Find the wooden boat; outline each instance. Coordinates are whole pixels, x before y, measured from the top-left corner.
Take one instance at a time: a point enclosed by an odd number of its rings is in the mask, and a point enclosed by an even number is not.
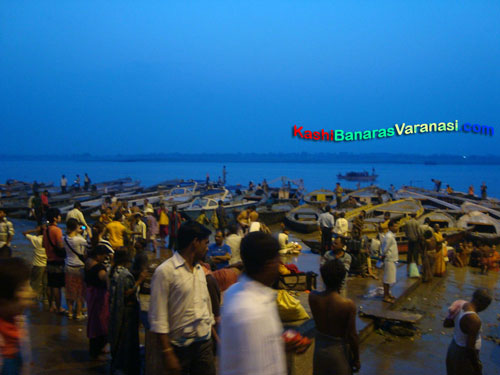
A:
[[[283,222],[284,219],[287,213],[295,207],[290,203],[275,203],[275,204],[259,206],[256,210],[259,215],[259,221],[260,221],[267,225],[270,225],[278,223]]]
[[[285,224],[292,229],[299,232],[306,233],[310,233],[318,230],[318,223],[317,223],[319,216],[322,212],[319,208],[313,205],[309,205],[305,204],[297,207],[288,212],[285,217]]]
[[[448,202],[433,196],[424,194],[422,193],[409,190],[403,188],[397,191],[396,195],[399,199],[408,198],[412,198],[420,201],[425,208],[431,210],[437,209],[442,210],[444,209],[449,210],[453,210],[457,211],[460,210],[460,206]]]
[[[456,192],[451,193],[453,194],[448,194],[444,192],[438,192],[416,187],[410,186],[404,186],[403,189],[407,191],[410,191],[419,193],[436,198],[443,201],[459,206],[466,202],[477,204],[489,208],[500,210],[499,202],[495,199],[491,199],[482,200],[476,196],[472,197],[464,193]]]
[[[352,171],[348,172],[344,175],[340,174],[340,173],[336,175],[339,180],[343,179],[349,181],[360,181],[364,182],[369,181],[374,181],[377,179],[378,175],[372,170],[372,174],[371,175],[367,172],[366,171],[360,172]]]
[[[462,211],[466,213],[468,213],[473,211],[477,211],[488,214],[496,219],[500,219],[500,211],[475,203],[471,202],[464,202],[461,206]]]
[[[214,199],[210,197],[197,198],[190,202],[188,206],[184,208],[178,207],[179,211],[180,210],[190,218],[195,220],[200,214],[202,209],[205,211],[208,218],[212,216],[218,206],[218,201],[222,199],[227,218],[230,218],[233,214],[234,209],[243,209],[252,205],[258,205],[260,202],[260,200],[251,200],[243,198],[230,200],[226,199],[229,194],[230,194],[228,190],[225,190],[224,196],[218,199]]]
[[[325,189],[318,189],[320,190],[315,190],[309,193],[304,196],[304,200],[307,204],[320,206],[330,204],[331,201],[335,199],[335,194],[333,191]]]
[[[391,200],[391,196],[387,191],[372,185],[365,188],[360,189],[348,193],[342,197],[342,204],[348,202],[349,198],[352,197],[361,205],[374,204],[381,204]]]
[[[435,224],[439,224],[442,231],[449,228],[452,229],[452,228],[457,229],[457,222],[452,216],[445,212],[439,211],[434,211],[423,215],[419,217],[417,221],[420,225],[424,224],[425,220],[429,219],[430,223],[429,224],[432,228]]]
[[[479,211],[471,211],[460,218],[457,223],[458,227],[467,231],[467,234],[474,239],[479,239],[491,243],[497,243],[500,239],[500,222],[497,220]]]
[[[362,234],[372,238],[377,237],[379,225],[384,222],[384,215],[387,211],[392,219],[396,219],[399,228],[409,220],[411,214],[415,214],[417,217],[423,214],[424,210],[420,202],[412,199],[402,199],[395,201],[388,202],[378,205],[362,207],[346,212],[345,218],[349,221],[349,229],[352,230],[352,221],[360,214],[361,210],[365,211],[366,215]]]

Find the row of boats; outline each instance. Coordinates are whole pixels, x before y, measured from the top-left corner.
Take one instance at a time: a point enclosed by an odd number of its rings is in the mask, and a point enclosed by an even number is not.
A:
[[[360,214],[361,210],[367,211],[362,233],[370,238],[377,237],[379,225],[383,222],[385,213],[389,213],[391,218],[397,220],[400,228],[409,220],[411,214],[415,214],[419,223],[423,224],[425,220],[429,219],[430,225],[439,224],[442,233],[446,235],[448,243],[452,245],[466,237],[483,241],[491,244],[498,243],[500,239],[500,201],[496,199],[481,199],[477,197],[472,197],[462,193],[448,194],[410,186],[405,186],[396,191],[390,192],[380,189],[374,185],[370,187],[350,192],[344,195],[340,204],[340,210],[345,211],[345,217],[349,223],[349,231],[352,227],[352,221]],[[329,205],[339,211],[339,206],[334,192],[322,189],[311,192],[304,197],[307,204],[296,207],[287,214],[285,220],[286,224],[296,231],[303,233],[313,233],[319,230],[317,221],[325,206]],[[397,235],[399,249],[404,253],[407,249],[407,240],[403,231],[399,231]],[[306,236],[304,242],[312,248],[319,248],[319,241],[318,236]]]
[[[49,198],[49,205],[60,209],[63,215],[72,209],[75,201],[80,201],[84,215],[97,219],[101,213],[100,209],[108,198],[113,198],[127,201],[129,207],[135,206],[142,208],[146,199],[152,205],[157,207],[162,203],[169,207],[176,206],[177,210],[187,218],[196,219],[202,211],[206,212],[209,219],[222,200],[227,215],[237,214],[247,207],[255,205],[263,221],[268,224],[283,220],[284,214],[298,204],[298,199],[294,198],[297,193],[297,189],[286,186],[280,188],[270,187],[265,191],[261,189],[247,190],[241,185],[229,186],[216,186],[208,184],[203,180],[169,180],[146,188],[140,186],[140,181],[134,181],[130,178],[123,178],[93,185],[88,191],[72,188],[67,192],[63,192],[52,184],[36,184],[39,192],[47,191]],[[22,182],[11,182],[8,186],[4,185],[0,186],[0,208],[7,212],[10,217],[29,219],[32,207],[33,191],[33,185]],[[278,205],[266,204],[272,199],[284,201]]]
[[[74,189],[64,193],[52,184],[37,184],[39,190],[48,192],[50,206],[59,207],[63,214],[72,209],[74,202],[79,200],[84,214],[96,218],[100,215],[100,208],[108,197],[128,201],[129,207],[135,206],[142,208],[145,198],[156,207],[162,202],[167,206],[175,206],[187,218],[196,219],[203,209],[209,218],[214,213],[219,201],[223,202],[227,214],[236,216],[246,207],[254,205],[259,213],[259,220],[268,225],[283,222],[300,235],[304,234],[304,242],[312,247],[319,246],[317,238],[309,235],[318,231],[317,220],[326,205],[345,212],[345,217],[350,224],[363,209],[367,212],[363,232],[367,237],[375,237],[386,212],[399,222],[400,227],[408,220],[411,214],[416,214],[418,221],[422,223],[428,218],[432,225],[439,224],[442,232],[446,235],[450,244],[468,236],[490,242],[497,242],[500,238],[500,200],[491,198],[483,200],[460,193],[448,194],[405,185],[397,191],[387,191],[372,185],[362,189],[350,191],[345,190],[339,203],[334,191],[323,189],[313,191],[304,195],[301,191],[283,183],[281,187],[266,186],[266,190],[260,189],[247,190],[240,185],[232,186],[211,186],[203,180],[170,180],[148,187],[142,187],[139,182],[128,178],[120,179],[93,184],[89,191]],[[33,188],[31,184],[11,181],[8,185],[0,185],[0,207],[12,217],[29,218],[31,209],[30,204]],[[402,231],[396,235],[403,252],[407,243]]]

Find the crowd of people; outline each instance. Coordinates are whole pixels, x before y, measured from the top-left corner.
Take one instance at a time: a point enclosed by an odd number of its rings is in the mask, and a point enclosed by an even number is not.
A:
[[[89,227],[77,201],[65,217],[65,234],[59,225],[63,222],[59,209],[49,207],[43,210],[42,225],[23,233],[33,246],[34,254],[30,273],[25,277],[26,264],[11,255],[10,245],[15,229],[0,209],[0,248],[2,252],[1,268],[14,262],[22,271],[14,283],[5,282],[0,298],[16,300],[19,306],[28,306],[31,298],[47,307],[49,312],[77,320],[86,320],[90,357],[103,359],[111,352],[111,373],[140,374],[144,366],[140,356],[140,327],[146,332],[146,350],[156,351],[161,358],[162,371],[174,374],[216,374],[215,354],[219,359],[219,374],[286,374],[285,352],[303,353],[310,344],[306,341],[287,341],[282,337],[283,327],[277,312],[274,288],[279,274],[280,254],[300,252],[300,245],[288,241],[289,230],[284,226],[276,239],[261,221],[254,205],[242,210],[233,222],[226,214],[221,201],[210,219],[203,210],[194,221],[182,216],[174,206],[168,207],[162,203],[157,210],[145,198],[142,208],[117,199],[113,195],[102,203],[100,218]],[[350,231],[344,212],[334,212],[327,206],[317,222],[321,233],[321,274],[326,290],[309,294],[309,303],[317,329],[314,359],[314,374],[350,374],[360,368],[359,347],[356,329],[356,306],[348,296],[345,279],[349,273],[378,278],[372,259],[383,265],[383,302],[395,303],[390,289],[396,282],[399,255],[396,234],[398,230],[397,222],[386,214],[378,229],[378,236],[370,240],[362,235],[366,212],[362,211],[353,221]],[[447,261],[457,266],[478,265],[484,273],[499,266],[498,254],[487,244],[464,242],[455,249],[449,247],[438,225],[431,226],[429,220],[420,226],[413,214],[402,228],[408,240],[408,275],[422,274],[423,282],[445,274]],[[454,324],[458,335],[450,346],[449,363],[455,363],[463,346],[463,336],[476,336],[477,321],[469,326],[460,324],[462,318],[487,308],[487,295],[484,291],[465,304]],[[21,326],[11,313],[0,308],[0,336],[11,327],[16,333],[15,348],[1,348],[4,366],[21,368],[22,364]],[[159,248],[169,249],[169,258],[160,258]],[[62,295],[66,298],[66,309],[62,302]],[[20,302],[17,292],[24,296]],[[213,233],[214,243],[208,240]]]

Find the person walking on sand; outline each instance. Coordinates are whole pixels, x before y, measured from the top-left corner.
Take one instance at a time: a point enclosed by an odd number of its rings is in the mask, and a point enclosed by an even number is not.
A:
[[[450,344],[448,350],[446,360],[447,375],[482,375],[482,364],[480,360],[479,354],[481,347],[481,328],[482,322],[477,313],[485,310],[491,304],[492,298],[487,289],[477,289],[474,293],[471,302],[461,301],[456,301],[450,306],[449,313],[443,324],[444,327],[449,328],[454,327],[453,339]]]
[[[396,221],[391,219],[388,226],[389,230],[384,237],[381,248],[382,258],[384,262],[384,275],[383,279],[384,295],[383,301],[389,303],[395,303],[395,297],[391,294],[390,289],[396,282],[396,277],[397,269],[396,264],[399,259],[397,244],[394,233],[395,234],[397,230]]]

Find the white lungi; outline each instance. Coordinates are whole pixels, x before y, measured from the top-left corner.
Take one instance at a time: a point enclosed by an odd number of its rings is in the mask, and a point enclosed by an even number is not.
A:
[[[391,261],[386,260],[384,263],[384,270],[383,283],[391,285],[396,283],[396,263]]]

